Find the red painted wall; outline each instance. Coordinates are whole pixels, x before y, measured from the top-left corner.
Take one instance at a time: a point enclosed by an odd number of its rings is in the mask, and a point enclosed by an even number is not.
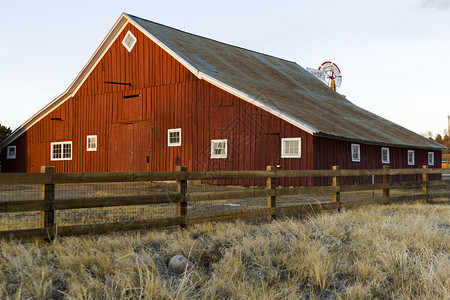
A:
[[[390,159],[390,164],[382,164],[381,151],[382,146],[360,144],[360,153],[361,157],[360,162],[353,162],[351,155],[351,142],[340,140],[314,137],[314,169],[320,169],[329,170],[334,166],[338,166],[342,169],[380,169],[386,165],[393,169],[422,168],[423,165],[428,165],[428,154],[429,150],[389,147]],[[372,178],[367,176],[365,177],[351,177],[343,178],[343,183],[348,184],[353,184],[372,183]],[[416,181],[421,180],[420,175],[404,176],[393,176],[391,180],[396,181],[403,180],[410,181]],[[428,166],[430,168],[441,168],[441,151],[434,151],[434,165]],[[408,165],[408,150],[414,150],[415,156],[415,161],[414,165]],[[331,179],[318,179],[315,184],[331,184]],[[376,176],[375,182],[381,182],[381,176]]]
[[[28,150],[18,159],[23,163],[13,169],[29,172],[40,172],[41,165],[53,165],[60,172],[147,171],[147,154],[150,158],[150,170],[155,171],[175,170],[177,165],[185,165],[190,170],[263,170],[268,165],[281,165],[281,169],[312,169],[312,136],[280,119],[202,80],[198,80],[193,74],[132,26],[128,25],[119,36],[75,95],[31,128],[21,138],[28,146],[19,147]],[[302,137],[302,158],[281,159],[281,141],[282,137]],[[50,161],[50,142],[73,141],[73,160],[63,161]],[[223,159],[211,159],[211,139],[228,139],[228,157]],[[167,147],[167,129],[182,128],[182,145],[178,147]],[[137,42],[130,54],[121,43],[128,29],[137,37]],[[86,151],[87,135],[98,135],[98,151]],[[285,184],[307,184],[306,180],[289,180]],[[104,83],[108,81],[127,83],[132,85],[121,85]],[[253,184],[260,182],[247,180],[240,183]],[[8,165],[7,170],[14,170]]]
[[[16,159],[7,159],[7,146],[1,151],[1,172],[25,172],[26,168],[27,148],[27,134],[26,132],[13,142],[8,145],[9,146],[16,146]]]
[[[55,166],[57,172],[147,171],[147,156],[150,156],[150,171],[172,171],[179,165],[187,166],[189,170],[263,170],[268,165],[280,165],[282,169],[330,169],[334,164],[344,168],[381,168],[381,150],[378,146],[361,145],[361,163],[351,163],[350,142],[315,137],[268,113],[202,80],[198,80],[193,74],[134,27],[128,24],[85,81],[75,95],[32,127],[11,145],[17,144],[17,158],[13,160],[2,159],[2,171],[15,172],[40,172],[41,165]],[[73,148],[72,161],[50,161],[50,142],[72,141]],[[281,138],[301,137],[301,158],[281,158]],[[211,139],[228,139],[228,157],[223,159],[211,159]],[[406,167],[406,150],[391,148],[391,168]],[[182,146],[167,147],[167,131],[174,128],[182,128]],[[121,43],[129,29],[136,36],[137,43],[129,53]],[[86,151],[87,135],[97,135],[98,141],[97,151]],[[303,178],[283,180],[283,185],[310,185],[313,181]],[[426,151],[416,150],[416,167],[426,163]],[[264,184],[264,180],[241,180],[241,184]],[[440,160],[440,153],[436,152],[435,157],[436,165]],[[105,82],[119,82],[128,84],[111,84]]]

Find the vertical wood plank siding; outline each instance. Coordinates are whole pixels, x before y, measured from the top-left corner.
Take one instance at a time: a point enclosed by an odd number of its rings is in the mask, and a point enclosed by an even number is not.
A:
[[[191,170],[263,170],[268,165],[281,165],[281,169],[312,169],[312,136],[274,116],[198,78],[134,27],[128,24],[85,81],[76,94],[31,128],[16,141],[22,141],[17,154],[24,163],[13,168],[7,164],[6,169],[12,171],[40,172],[41,165],[55,166],[58,172],[147,171],[147,154],[150,158],[150,171],[174,170],[180,164]],[[282,137],[302,137],[302,159],[281,159],[281,141]],[[50,142],[72,141],[73,147],[72,161],[50,161]],[[211,139],[228,139],[228,157],[223,159],[211,159]],[[168,147],[167,129],[181,128],[182,146]],[[121,42],[129,29],[137,38],[137,43],[131,52],[126,51]],[[97,151],[86,151],[87,135],[97,135],[98,141]],[[305,179],[286,179],[286,185],[308,184]],[[263,180],[245,180],[246,184],[264,184]],[[27,153],[19,154],[19,149],[28,149]],[[112,84],[104,82],[116,82],[125,84]]]
[[[40,172],[40,166],[55,166],[57,172],[147,171],[147,156],[150,156],[150,171],[172,171],[181,165],[193,171],[242,170],[265,170],[267,165],[279,165],[281,169],[331,169],[331,165],[338,165],[342,168],[382,168],[380,147],[361,145],[361,163],[352,163],[349,142],[314,137],[275,116],[228,93],[198,78],[129,23],[86,79],[75,95],[33,126],[13,143],[17,145],[17,159],[6,160],[6,150],[2,154],[2,171],[15,172]],[[50,161],[50,142],[71,141],[73,146],[72,161]],[[301,137],[301,158],[281,158],[281,138]],[[228,158],[211,159],[211,139],[228,139]],[[391,148],[391,168],[408,167],[406,162],[407,150]],[[167,130],[181,127],[181,146],[168,147]],[[138,40],[130,53],[121,43],[129,29]],[[312,185],[313,181],[307,178],[281,180],[282,185]],[[97,135],[97,151],[86,151],[87,135]],[[249,180],[231,181],[227,180],[220,183],[232,183],[265,185],[265,180]],[[416,167],[426,163],[427,151],[416,151]],[[441,157],[436,151],[435,158],[437,163]]]
[[[321,138],[323,137],[314,137],[314,169],[321,170],[330,170],[334,165],[338,166],[342,169],[381,169],[385,165],[389,165],[391,169],[398,169],[419,168],[424,165],[428,165],[428,154],[429,150],[389,147],[390,159],[390,164],[383,164],[381,158],[381,150],[382,146],[360,144],[360,162],[353,162],[351,154],[351,142],[340,140]],[[355,184],[372,183],[372,178],[368,176],[364,177],[346,177],[342,178],[343,184]],[[420,175],[403,175],[399,176],[392,176],[392,181],[398,181],[402,180],[407,181],[420,181]],[[434,151],[435,159],[433,168],[440,168],[441,155],[441,151]],[[408,150],[414,150],[415,156],[415,161],[414,165],[408,165]],[[318,185],[331,184],[330,179],[317,179],[315,183]],[[374,180],[378,183],[382,182],[381,175]]]

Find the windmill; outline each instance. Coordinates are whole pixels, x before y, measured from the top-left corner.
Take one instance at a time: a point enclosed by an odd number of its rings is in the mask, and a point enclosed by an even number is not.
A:
[[[335,63],[328,61],[326,61],[320,65],[318,69],[307,68],[307,69],[310,73],[329,86],[334,90],[336,90],[336,88],[339,88],[342,82],[342,77],[341,72],[337,65]]]

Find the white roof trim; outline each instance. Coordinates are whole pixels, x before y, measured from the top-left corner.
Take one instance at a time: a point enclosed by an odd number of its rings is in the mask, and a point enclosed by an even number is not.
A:
[[[108,33],[100,45],[89,60],[70,87],[68,89],[73,97],[76,94],[83,84],[88,77],[98,64],[122,31],[128,23],[128,19],[125,14],[122,14],[118,20],[112,28]]]
[[[169,54],[190,71],[197,77],[201,79],[198,75],[200,71],[190,64],[175,52],[150,33],[144,28],[139,24],[125,14],[123,14],[128,20],[131,24],[137,28],[145,35],[156,44]]]
[[[18,128],[0,144],[0,149],[2,149],[22,135],[26,131],[49,114],[56,108],[75,95],[97,65],[106,53],[128,23],[130,23],[189,70],[197,77],[206,81],[217,87],[226,91],[245,101],[246,101],[276,116],[301,129],[311,134],[317,133],[318,131],[277,110],[238,90],[206,74],[201,72],[189,63],[136,22],[123,12],[94,53],[69,87],[59,96],[40,110]]]

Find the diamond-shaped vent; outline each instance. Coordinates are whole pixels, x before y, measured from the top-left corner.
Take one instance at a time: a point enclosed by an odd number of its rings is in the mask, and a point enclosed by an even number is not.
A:
[[[126,49],[130,52],[131,52],[132,48],[133,48],[137,41],[136,37],[130,32],[132,31],[128,31],[125,37],[122,42],[122,43]]]

